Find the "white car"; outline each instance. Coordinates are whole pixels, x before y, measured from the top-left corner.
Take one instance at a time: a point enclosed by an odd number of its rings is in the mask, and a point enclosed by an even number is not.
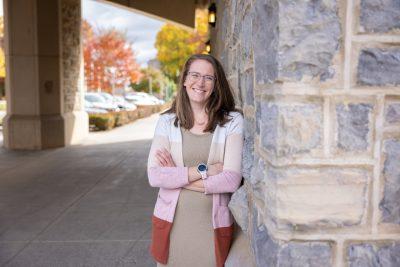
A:
[[[155,105],[158,103],[156,103],[152,100],[142,95],[137,94],[133,93],[131,93],[126,95],[125,94],[125,99],[131,103],[135,104],[136,105]]]
[[[84,100],[85,102],[84,107],[85,105],[85,111],[90,114],[109,113],[108,112],[106,109],[99,108],[96,108],[92,103],[86,100]]]
[[[111,111],[119,111],[120,109],[116,104],[106,101],[105,98],[97,93],[85,93],[85,100],[89,102],[93,105],[93,108],[106,109],[104,110]]]
[[[161,100],[156,97],[153,95],[143,92],[138,92],[137,94],[142,96],[151,100],[156,104],[163,104],[166,102],[163,100]]]
[[[114,103],[116,103],[121,109],[126,110],[132,111],[137,109],[137,106],[135,104],[131,103],[130,103],[121,96],[114,96]]]

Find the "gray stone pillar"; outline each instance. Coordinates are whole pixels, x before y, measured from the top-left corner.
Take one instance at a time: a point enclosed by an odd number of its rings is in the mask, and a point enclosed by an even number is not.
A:
[[[239,104],[243,108],[245,117],[245,145],[243,157],[244,186],[234,194],[230,206],[237,221],[248,236],[257,266],[379,266],[400,266],[400,62],[400,8],[398,1],[358,0],[317,1],[261,0],[245,1],[217,1],[217,25],[214,35],[215,54],[222,60]]]
[[[4,145],[10,149],[41,149],[64,146],[78,141],[88,133],[88,123],[87,114],[83,111],[82,86],[82,56],[80,42],[80,32],[81,6],[79,0],[27,0],[6,0],[4,4],[6,39],[6,60],[7,76],[6,81],[7,115],[4,120]]]

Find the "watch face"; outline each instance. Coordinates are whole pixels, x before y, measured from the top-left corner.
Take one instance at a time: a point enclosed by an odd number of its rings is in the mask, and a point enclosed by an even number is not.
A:
[[[201,172],[208,170],[207,169],[206,165],[202,164],[201,163],[198,167],[198,170]]]

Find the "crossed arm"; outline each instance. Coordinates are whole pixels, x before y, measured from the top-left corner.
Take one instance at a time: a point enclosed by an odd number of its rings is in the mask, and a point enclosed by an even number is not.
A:
[[[188,176],[189,184],[182,187],[189,190],[205,193],[205,189],[203,181],[200,174],[197,171],[197,166],[188,167]],[[157,149],[155,156],[159,166],[164,167],[176,167],[171,155],[165,148]],[[209,176],[218,174],[222,172],[223,168],[222,163],[217,163],[208,166],[207,176]]]
[[[243,142],[243,132],[242,128],[243,120],[241,116],[237,116],[228,129],[229,133],[225,142],[225,146],[223,163],[219,162],[208,166],[207,174],[208,178],[204,180],[201,179],[201,175],[197,172],[197,166],[188,167],[176,166],[170,152],[171,146],[168,134],[168,126],[165,121],[165,118],[158,122],[149,155],[148,162],[148,175],[150,186],[170,189],[185,188],[191,190],[202,192],[206,194],[223,193],[235,192],[239,186],[242,178],[241,173],[241,165]]]

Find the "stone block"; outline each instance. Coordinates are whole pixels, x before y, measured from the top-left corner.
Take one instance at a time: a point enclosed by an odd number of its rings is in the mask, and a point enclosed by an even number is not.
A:
[[[400,102],[397,102],[393,103],[388,103],[385,108],[385,120],[387,124],[399,124],[400,122]]]
[[[229,207],[236,221],[241,228],[243,232],[247,232],[248,228],[249,214],[248,200],[247,196],[247,192],[244,186],[242,186],[233,194],[229,203]]]
[[[237,53],[236,49],[229,49],[227,55],[228,65],[225,67],[227,67],[226,71],[228,76],[235,76],[238,74],[237,63]],[[236,89],[238,88],[237,84],[236,86],[233,86],[231,83],[231,87],[232,85],[234,89]]]
[[[264,178],[266,169],[266,165],[263,159],[261,158],[256,154],[254,156],[254,160],[251,171],[251,175],[247,178],[245,179],[249,182],[252,193],[255,198],[257,198],[262,201],[265,202],[265,193],[266,187],[265,180]]]
[[[244,142],[242,158],[242,175],[247,179],[250,177],[254,159],[254,144],[255,126],[255,122],[254,120],[247,117],[245,117],[244,124]]]
[[[280,267],[299,266],[332,266],[333,262],[333,254],[332,245],[327,242],[316,242],[312,241],[306,242],[298,242],[292,241],[286,242],[274,239],[267,228],[264,224],[259,224],[257,219],[258,213],[255,207],[253,208],[252,225],[252,235],[250,240],[257,266],[275,266]]]
[[[322,137],[323,131],[322,127],[323,123],[323,109],[320,102],[298,103],[300,102],[279,102],[265,101],[261,103],[261,141],[263,148],[270,152],[274,153],[279,157],[285,156],[288,157],[293,157],[300,154],[310,153],[321,148]]]
[[[399,85],[400,83],[400,48],[387,48],[383,49],[379,48],[369,48],[361,51],[359,57],[357,77],[357,83],[360,85],[372,86]]]
[[[330,244],[326,242],[291,242],[282,247],[279,255],[279,259],[278,266],[283,267],[292,267],[296,266],[300,267],[305,266],[315,267],[326,266],[332,266],[332,248]]]
[[[256,0],[254,3],[254,15],[252,21],[252,34],[254,59],[255,75],[256,82],[264,84],[267,83],[271,83],[275,81],[278,75],[278,63],[277,59],[278,47],[278,43],[279,9],[279,5],[277,0],[268,1],[264,0]]]
[[[353,267],[377,266],[388,267],[395,267],[400,266],[400,241],[387,241],[382,243],[374,243],[370,242],[354,244],[349,245],[347,249],[347,262],[348,266]]]
[[[240,39],[242,47],[241,54],[241,58],[244,63],[248,63],[251,61],[252,51],[252,35],[251,37],[252,31],[252,24],[251,26],[252,20],[252,14],[246,14],[241,22],[241,32]]]
[[[261,115],[261,103],[260,101],[256,101],[255,105],[256,107],[256,115],[255,113],[256,121],[256,132],[259,136],[260,134],[260,126],[262,118]]]
[[[366,151],[370,147],[372,140],[371,133],[373,128],[372,121],[372,114],[374,106],[369,103],[352,103],[346,104],[340,103],[336,105],[337,134],[336,144],[339,149],[343,151]]]
[[[280,250],[280,246],[279,242],[271,237],[269,232],[266,226],[259,221],[259,214],[256,208],[253,203],[252,209],[252,213],[251,220],[252,218],[251,229],[251,233],[250,242],[253,253],[257,266],[277,266],[279,250]]]
[[[278,129],[279,112],[279,108],[276,104],[271,101],[264,101],[258,106],[261,108],[257,108],[257,113],[260,114],[260,123],[259,123],[261,142],[262,145],[266,150],[271,151],[276,153],[277,149]]]
[[[337,1],[313,1],[303,0],[293,1],[285,0],[279,2],[279,45],[278,50],[279,78],[281,79],[294,81],[301,80],[305,75],[314,78],[319,78],[320,81],[324,81],[333,77],[335,73],[332,67],[334,57],[339,51],[340,44],[342,35],[338,13]]]
[[[383,198],[380,203],[380,209],[382,212],[382,222],[389,223],[400,224],[400,157],[400,139],[388,139],[383,142],[384,151],[383,152],[383,156],[384,160],[382,174],[384,178],[384,187]]]
[[[242,100],[244,104],[253,106],[254,104],[254,94],[253,71],[252,69],[245,71],[242,75],[239,75],[240,79],[241,78],[240,82],[241,86],[241,90]]]
[[[366,207],[368,200],[367,189],[370,172],[361,168],[337,167],[301,168],[293,167],[282,169],[273,168],[269,167],[264,179],[268,185],[265,190],[268,198],[268,209],[271,220],[275,222],[278,228],[284,230],[301,230],[331,228],[339,228],[361,224],[366,215]]]
[[[366,32],[375,32],[384,33],[396,29],[400,29],[400,3],[396,0],[361,0],[360,11],[360,26],[362,27],[361,31]]]

